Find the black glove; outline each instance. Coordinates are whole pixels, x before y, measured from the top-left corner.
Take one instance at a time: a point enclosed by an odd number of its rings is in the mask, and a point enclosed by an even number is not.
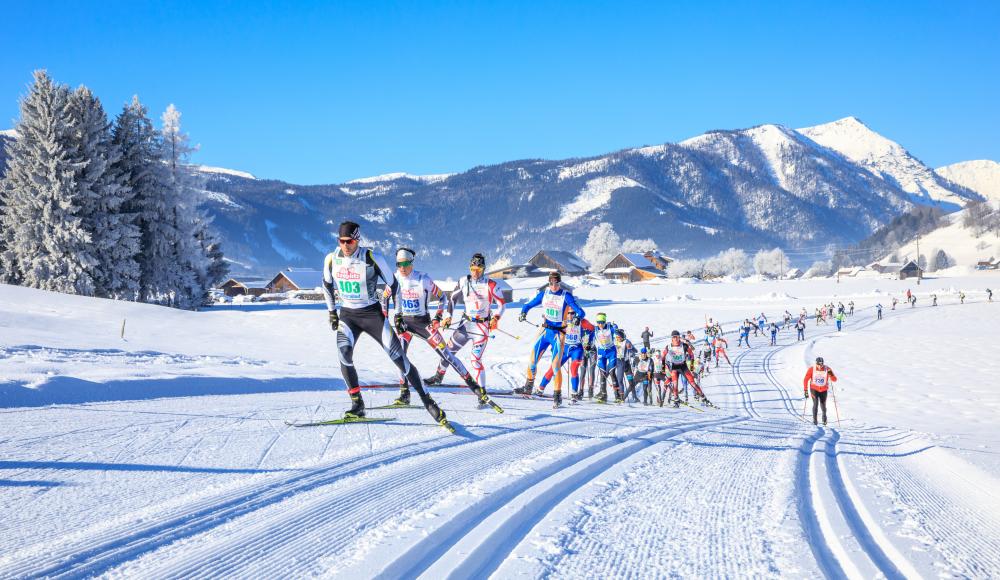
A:
[[[405,330],[405,326],[403,322],[403,317],[401,313],[395,313],[393,321],[394,327],[398,335],[404,334]]]
[[[439,323],[442,321],[443,315],[441,311],[438,311],[433,318],[434,321]]]
[[[579,315],[574,314],[571,321],[573,325],[577,326],[581,324],[581,319]]]
[[[339,322],[339,317],[338,313],[335,309],[334,311],[329,311],[328,315],[331,328],[335,333],[338,330]]]
[[[519,314],[518,319],[519,322],[523,322],[526,321],[527,314],[523,311],[522,310]]]

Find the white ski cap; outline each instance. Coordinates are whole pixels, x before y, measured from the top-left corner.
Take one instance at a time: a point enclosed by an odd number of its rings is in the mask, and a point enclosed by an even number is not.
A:
[[[396,262],[413,261],[415,257],[414,251],[407,248],[399,248],[396,253]]]

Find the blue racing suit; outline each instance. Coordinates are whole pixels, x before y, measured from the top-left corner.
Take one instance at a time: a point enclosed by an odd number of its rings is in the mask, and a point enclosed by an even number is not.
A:
[[[541,305],[543,310],[543,322],[540,328],[540,334],[532,350],[532,355],[527,374],[529,380],[533,380],[536,373],[538,361],[547,349],[551,347],[553,360],[551,368],[555,371],[561,366],[564,355],[565,320],[567,312],[571,311],[582,320],[586,313],[577,303],[572,293],[566,289],[561,287],[555,293],[547,286],[538,292],[536,296],[522,307],[521,314],[525,315],[534,307]],[[557,378],[556,391],[561,391],[561,381]],[[545,388],[543,383],[539,389]]]

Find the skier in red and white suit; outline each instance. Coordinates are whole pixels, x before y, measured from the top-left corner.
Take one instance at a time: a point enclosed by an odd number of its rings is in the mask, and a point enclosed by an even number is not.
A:
[[[470,365],[477,384],[486,389],[485,370],[482,359],[491,331],[496,328],[505,310],[505,301],[495,281],[485,276],[485,257],[479,253],[475,253],[470,260],[470,274],[460,279],[458,286],[451,295],[447,316],[441,326],[447,329],[450,325],[455,303],[465,304],[465,312],[457,328],[448,343],[448,350],[453,354],[457,353],[471,338],[473,342]],[[423,382],[429,385],[441,384],[448,367],[443,362],[438,365],[437,373]],[[496,311],[492,310],[494,304],[498,305]]]

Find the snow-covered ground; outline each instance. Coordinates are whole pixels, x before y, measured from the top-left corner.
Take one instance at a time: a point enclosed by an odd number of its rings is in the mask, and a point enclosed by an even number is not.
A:
[[[497,396],[507,412],[479,411],[467,390],[433,389],[459,433],[449,436],[420,409],[371,411],[395,422],[293,429],[285,421],[338,417],[348,404],[322,304],[247,304],[190,313],[0,285],[0,576],[219,576],[553,577],[996,576],[1000,573],[1000,506],[994,497],[1000,470],[1000,385],[995,352],[1000,304],[985,304],[984,288],[1000,286],[997,275],[981,275],[914,282],[869,280],[595,285],[570,279],[589,314],[605,311],[635,338],[647,324],[661,341],[672,329],[699,329],[710,315],[732,330],[736,321],[762,311],[771,317],[836,300],[857,304],[843,332],[810,323],[804,343],[785,330],[774,348],[758,337],[749,349],[730,348],[733,365],[711,370],[703,385],[720,410],[584,404],[553,410],[549,401]],[[488,387],[499,394],[522,382],[533,329],[507,314],[498,332],[486,351]],[[823,355],[840,377],[829,429],[802,421],[802,373],[815,355]],[[365,384],[392,383],[396,379],[380,349],[363,337],[355,359]],[[431,350],[419,343],[410,352],[424,375],[435,365]],[[917,308],[887,306],[908,288],[918,293]],[[369,406],[390,402],[394,389],[366,389]],[[515,281],[515,299],[527,296],[536,281]],[[885,304],[885,320],[875,321],[873,304]]]

